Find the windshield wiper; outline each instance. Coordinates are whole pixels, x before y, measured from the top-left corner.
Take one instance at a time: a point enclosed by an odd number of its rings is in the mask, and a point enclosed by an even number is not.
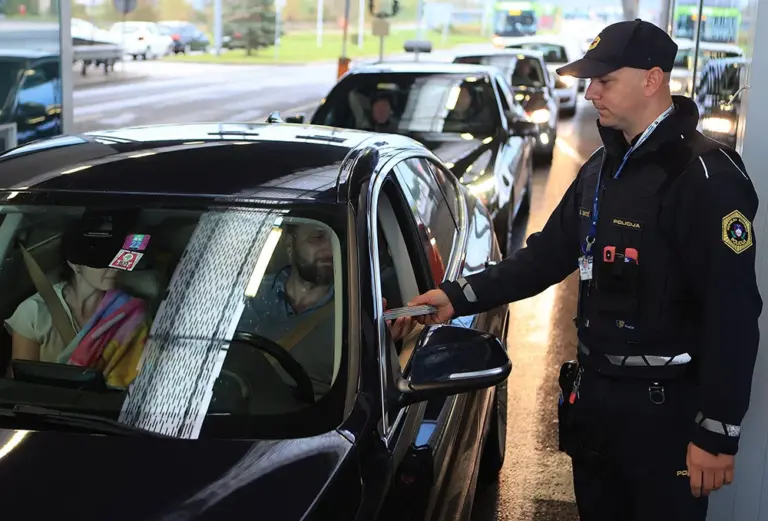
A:
[[[169,436],[144,429],[127,425],[111,419],[95,415],[69,412],[29,405],[18,404],[11,407],[0,407],[0,416],[35,419],[42,422],[87,429],[102,433],[170,438]]]

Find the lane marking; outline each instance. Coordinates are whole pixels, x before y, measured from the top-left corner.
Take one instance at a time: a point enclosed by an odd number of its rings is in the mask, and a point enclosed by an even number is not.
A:
[[[563,140],[558,139],[556,142],[556,146],[564,153],[572,159],[581,165],[586,162],[584,158],[580,156],[578,152]]]

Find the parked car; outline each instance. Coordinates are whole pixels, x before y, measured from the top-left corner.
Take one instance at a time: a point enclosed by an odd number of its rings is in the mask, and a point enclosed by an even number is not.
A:
[[[165,56],[170,53],[173,46],[173,41],[170,36],[162,34],[158,24],[151,22],[130,21],[128,22],[119,22],[112,25],[110,31],[115,37],[117,41],[124,45],[126,55],[130,55],[134,60],[141,58],[142,60],[153,59]]]
[[[530,37],[515,38],[513,42],[506,45],[508,49],[518,48],[528,50],[533,50],[541,52],[550,74],[554,80],[555,92],[559,100],[561,114],[565,116],[572,116],[576,114],[579,91],[585,91],[585,86],[577,79],[567,75],[561,76],[556,73],[556,69],[577,59],[582,55],[578,49],[571,41],[561,37],[550,35],[538,35]]]
[[[357,67],[343,76],[327,95],[310,120],[314,124],[351,129],[376,130],[406,135],[424,144],[446,163],[456,177],[490,209],[502,254],[511,251],[513,225],[517,215],[527,207],[533,168],[533,151],[538,128],[526,115],[501,72],[494,67],[444,63],[413,62],[409,63],[382,63]]]
[[[124,373],[139,372],[122,386],[106,386],[109,370],[64,363],[61,352],[54,361],[12,360],[14,378],[0,378],[0,474],[4,515],[13,520],[75,515],[82,520],[221,520],[256,511],[261,519],[361,521],[400,519],[468,520],[478,479],[493,480],[504,460],[506,433],[506,385],[511,366],[504,343],[509,322],[507,305],[438,327],[417,327],[395,342],[383,318],[384,305],[396,308],[442,281],[476,273],[501,259],[488,210],[425,147],[406,137],[300,125],[270,124],[202,124],[135,128],[62,136],[0,154],[0,232],[7,239],[0,244],[0,310],[6,318],[42,284],[60,288],[62,234],[84,247],[66,250],[68,255],[86,255],[96,268],[113,256],[116,289],[141,300],[145,330],[122,330],[125,338],[148,339],[139,345],[140,365],[125,364]],[[314,281],[315,301],[302,296],[305,313],[287,296],[293,275]],[[5,375],[11,340],[4,328],[0,333],[1,375]],[[46,275],[33,281],[28,275],[30,264]],[[39,501],[40,486],[49,491],[46,501]],[[140,482],[141,494],[124,499]]]
[[[16,140],[19,145],[41,138],[54,136],[62,132],[61,111],[62,104],[61,95],[60,58],[57,53],[20,49],[0,50],[0,125],[16,124]]]
[[[735,149],[737,145],[741,111],[741,95],[746,82],[747,69],[749,65],[749,59],[742,57],[738,58],[712,59],[702,69],[700,85],[695,99],[700,115],[700,130],[705,135]]]
[[[704,67],[711,59],[741,58],[744,54],[742,49],[736,45],[713,42],[699,42],[699,56],[697,66],[697,79],[693,79],[693,60],[695,48],[695,43],[692,39],[680,38],[674,39],[678,46],[678,50],[671,75],[670,88],[672,94],[688,96],[693,95],[693,84],[699,82]]]
[[[208,37],[193,24],[189,22],[181,21],[164,21],[158,23],[161,34],[171,37],[173,43],[171,48],[173,53],[177,54],[181,53],[186,54],[193,51],[201,51],[206,52],[210,44]]]
[[[454,63],[475,64],[493,66],[500,69],[514,91],[515,101],[521,104],[527,116],[538,125],[539,131],[536,142],[536,153],[548,163],[552,161],[557,133],[559,114],[558,99],[554,92],[554,82],[547,69],[540,52],[527,50],[505,50],[480,53],[462,54],[455,56]]]

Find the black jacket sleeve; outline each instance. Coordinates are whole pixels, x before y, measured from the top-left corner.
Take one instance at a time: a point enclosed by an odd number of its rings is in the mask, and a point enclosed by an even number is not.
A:
[[[700,313],[700,343],[696,355],[699,374],[699,412],[693,426],[692,443],[711,453],[735,454],[738,449],[740,426],[749,404],[753,371],[759,342],[758,319],[762,309],[762,300],[758,290],[755,270],[756,240],[752,224],[758,208],[758,197],[741,159],[735,151],[718,149],[707,153],[693,163],[684,174],[684,195],[678,215],[678,236],[681,243],[681,254],[688,285],[694,291]]]
[[[579,174],[568,189],[541,232],[534,233],[527,240],[527,246],[518,250],[498,264],[479,273],[452,282],[443,282],[440,286],[446,293],[454,307],[456,316],[469,315],[489,310],[500,305],[524,299],[535,295],[563,280],[576,269],[579,253],[579,224],[577,192],[581,175]]]

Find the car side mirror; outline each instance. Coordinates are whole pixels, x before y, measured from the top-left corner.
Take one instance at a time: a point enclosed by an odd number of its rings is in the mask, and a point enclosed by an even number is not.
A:
[[[411,359],[407,378],[400,377],[397,384],[399,395],[399,406],[404,406],[436,398],[440,398],[495,386],[504,381],[511,372],[512,365],[500,340],[493,335],[480,331],[458,326],[445,325],[426,328]]]
[[[508,121],[510,134],[519,137],[536,136],[539,132],[538,125],[533,122],[512,114],[508,114]]]
[[[45,105],[38,103],[26,103],[22,104],[19,104],[17,109],[19,116],[25,119],[29,119],[46,118],[48,114]]]
[[[299,113],[294,116],[286,117],[285,122],[288,123],[295,123],[299,124],[304,123],[305,119],[306,119],[306,115],[302,113]]]

